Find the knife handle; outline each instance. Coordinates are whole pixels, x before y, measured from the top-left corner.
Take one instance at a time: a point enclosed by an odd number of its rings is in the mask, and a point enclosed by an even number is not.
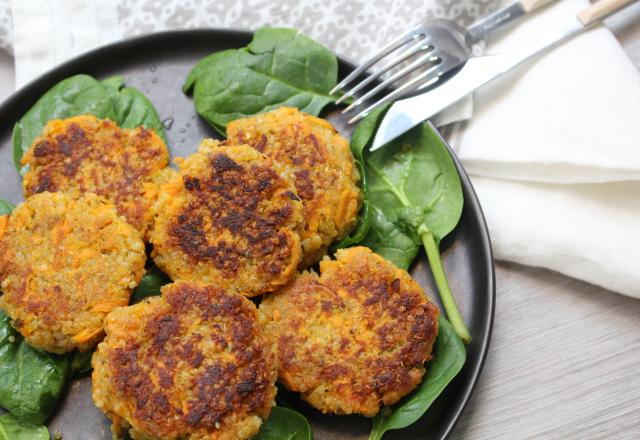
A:
[[[503,27],[516,20],[526,14],[554,0],[519,0],[508,5],[480,19],[467,28],[467,41],[473,43],[477,42],[484,39],[493,31]]]
[[[585,27],[590,25],[607,17],[615,12],[636,0],[600,0],[581,12],[576,16]]]
[[[553,1],[554,0],[520,0],[520,3],[525,12],[529,13],[530,12]]]

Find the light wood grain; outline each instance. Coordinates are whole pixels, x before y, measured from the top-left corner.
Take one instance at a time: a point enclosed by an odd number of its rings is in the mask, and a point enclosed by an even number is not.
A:
[[[616,12],[636,0],[599,0],[586,9],[580,12],[577,16],[584,26],[588,26],[598,21],[603,19],[611,14]]]
[[[494,331],[489,356],[476,391],[451,439],[631,439],[640,436],[640,314],[640,301],[626,297],[544,270],[503,263],[497,264],[497,307]]]
[[[521,0],[520,3],[526,12],[530,12],[541,7],[555,0]]]

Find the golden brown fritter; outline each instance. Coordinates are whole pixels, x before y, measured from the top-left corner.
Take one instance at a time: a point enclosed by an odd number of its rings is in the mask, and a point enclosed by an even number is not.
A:
[[[107,335],[93,356],[93,399],[96,405],[112,419],[114,436],[120,439],[127,428],[133,439],[227,440],[246,439],[255,434],[275,403],[277,368],[275,349],[259,326],[256,308],[249,300],[237,294],[209,285],[181,281],[162,287],[162,297],[153,297],[135,305],[114,310],[107,319],[105,328]]]
[[[347,141],[337,133],[328,121],[311,116],[295,109],[283,107],[270,112],[247,118],[232,121],[227,127],[228,139],[233,143],[248,144],[284,165],[285,174],[295,183],[298,196],[302,199],[305,210],[305,228],[301,235],[303,254],[302,268],[310,267],[322,258],[331,242],[343,238],[354,226],[361,203],[361,195],[357,183],[359,176]]]
[[[320,263],[320,276],[312,272],[303,272],[291,284],[264,298],[259,309],[261,322],[269,338],[277,342],[279,359],[279,381],[289,390],[300,392],[304,400],[325,413],[375,415],[383,405],[391,405],[415,388],[421,381],[425,371],[424,363],[429,360],[438,329],[437,323],[438,309],[428,299],[421,288],[406,272],[364,247],[357,247],[337,251],[337,260],[324,259]]]
[[[53,120],[48,122],[41,136],[37,138],[22,159],[20,164],[29,166],[24,176],[23,187],[25,198],[40,192],[73,191],[82,193],[89,192],[99,194],[116,205],[119,212],[145,236],[152,222],[150,207],[156,192],[153,177],[168,165],[169,154],[164,142],[154,131],[141,127],[130,129],[121,129],[113,121],[98,119],[88,114],[63,120]]]
[[[90,350],[102,339],[105,316],[116,307],[127,305],[133,288],[138,284],[144,273],[145,247],[138,231],[118,215],[114,206],[98,196],[89,193],[76,198],[70,194],[45,192],[31,197],[16,207],[8,219],[0,240],[0,284],[3,294],[0,298],[0,308],[10,316],[13,325],[25,338],[29,344],[40,349],[62,354],[75,349]]]
[[[249,146],[220,146],[218,141],[204,140],[198,152],[178,162],[180,172],[161,188],[155,209],[156,221],[150,240],[154,247],[152,255],[157,265],[173,279],[190,280],[220,285],[248,296],[258,295],[286,284],[294,275],[301,256],[299,233],[302,222],[302,206],[291,184],[281,176],[278,164]]]

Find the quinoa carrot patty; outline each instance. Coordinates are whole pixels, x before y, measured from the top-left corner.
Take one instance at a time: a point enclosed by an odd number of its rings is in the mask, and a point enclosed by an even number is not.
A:
[[[180,172],[161,187],[155,210],[156,220],[150,240],[154,247],[152,256],[157,265],[173,279],[190,280],[219,285],[248,296],[260,295],[287,283],[294,275],[301,258],[301,250],[299,234],[303,220],[303,209],[292,185],[281,173],[279,165],[250,146],[221,146],[218,141],[206,140],[200,146],[198,152],[178,162]]]
[[[144,273],[145,247],[138,231],[117,214],[116,207],[93,193],[75,197],[70,194],[45,192],[31,197],[16,207],[7,220],[0,241],[0,308],[8,314],[14,327],[22,334],[30,345],[46,351],[62,353],[75,349],[90,350],[103,338],[103,324],[106,315],[116,307],[127,305],[133,288],[137,285]]]
[[[192,440],[243,440],[255,435],[275,404],[277,366],[275,350],[259,326],[256,307],[246,297],[209,285],[182,281],[162,287],[162,296],[149,298],[140,303],[115,310],[107,317],[105,339],[99,346],[93,358],[93,397],[95,404],[113,420],[112,430],[115,438],[121,438],[126,429],[133,439]]]
[[[429,360],[438,329],[437,321],[438,309],[429,300],[421,288],[407,273],[365,247],[355,247],[337,251],[336,260],[325,259],[320,262],[320,276],[313,272],[304,272],[288,285],[264,298],[259,308],[261,322],[268,337],[277,342],[279,361],[279,381],[289,390],[300,392],[302,398],[325,413],[375,415],[383,405],[391,405],[410,392],[420,383],[425,372],[424,363]]]

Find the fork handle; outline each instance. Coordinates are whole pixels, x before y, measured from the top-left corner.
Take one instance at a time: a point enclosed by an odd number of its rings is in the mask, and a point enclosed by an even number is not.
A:
[[[554,0],[520,0],[520,3],[525,12],[530,12],[553,1]]]
[[[636,0],[598,0],[598,1],[578,14],[577,17],[585,27],[605,18]]]

